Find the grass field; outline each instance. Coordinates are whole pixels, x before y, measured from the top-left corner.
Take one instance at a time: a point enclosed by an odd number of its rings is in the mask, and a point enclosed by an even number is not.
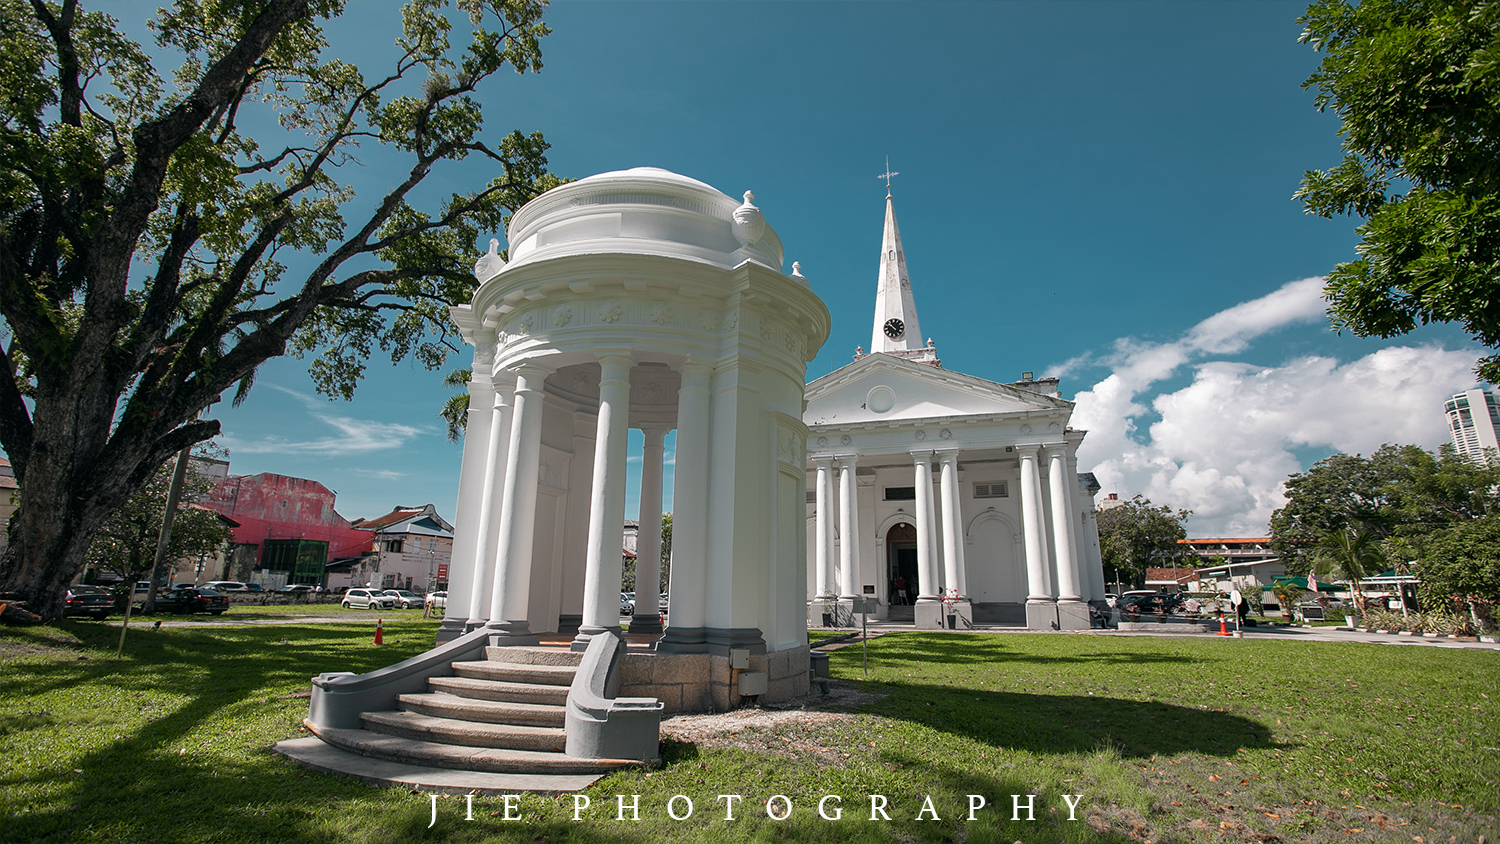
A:
[[[612,775],[585,792],[592,805],[573,822],[574,796],[525,796],[507,811],[499,798],[476,798],[470,822],[462,798],[441,798],[434,827],[428,797],[302,770],[268,751],[273,742],[298,735],[309,676],[328,670],[367,671],[426,649],[436,625],[415,613],[386,615],[384,647],[370,645],[373,618],[298,627],[269,624],[132,630],[124,659],[112,657],[118,626],[84,622],[0,632],[5,681],[0,694],[0,839],[7,841],[505,841],[528,842],[787,841],[1122,842],[1126,841],[1397,842],[1495,841],[1500,767],[1499,653],[1483,651],[1259,640],[1040,635],[891,634],[869,643],[869,678],[861,680],[859,647],[833,652],[833,674],[867,695],[868,702],[844,714],[790,717],[694,743],[666,741],[661,768]],[[639,795],[640,821],[616,820],[616,795]],[[1012,795],[1036,795],[1034,821],[1012,821]],[[816,807],[823,795],[840,795],[843,814],[838,821],[821,820]],[[870,820],[871,794],[884,797],[890,820]],[[729,821],[717,794],[743,795]],[[987,800],[968,822],[970,794]]]

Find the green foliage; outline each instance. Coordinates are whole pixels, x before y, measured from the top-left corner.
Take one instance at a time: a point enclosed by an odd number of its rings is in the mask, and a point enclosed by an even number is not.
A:
[[[1500,601],[1500,516],[1489,516],[1456,525],[1436,534],[1425,545],[1422,556],[1416,561],[1416,572],[1421,580],[1421,594],[1424,604],[1447,604],[1455,595],[1464,603],[1473,601],[1492,605]]]
[[[103,13],[81,10],[76,0],[53,3],[0,0],[0,44],[8,58],[0,72],[0,311],[8,336],[0,351],[0,444],[15,465],[24,515],[0,572],[0,586],[39,598],[76,571],[89,535],[176,451],[218,434],[219,422],[196,416],[227,389],[242,401],[263,361],[287,353],[311,356],[310,372],[320,392],[351,397],[373,354],[438,368],[458,345],[447,306],[468,301],[475,285],[471,270],[478,235],[503,229],[510,212],[560,181],[548,171],[542,135],[488,129],[475,92],[504,70],[539,72],[544,0],[410,0],[402,10],[392,65],[362,69],[336,57],[322,24],[346,11],[343,0],[253,0],[231,4],[176,0],[149,22],[157,43],[149,53]],[[494,173],[470,191],[434,196],[422,186],[436,172]],[[389,184],[355,191],[355,178],[370,181],[373,163]],[[358,4],[359,13],[378,16],[392,7]]]
[[[1379,574],[1384,568],[1386,556],[1375,533],[1367,528],[1349,527],[1326,536],[1317,546],[1314,553],[1314,564],[1320,574],[1329,574],[1351,582],[1355,602],[1358,609],[1364,610],[1364,601],[1360,586],[1360,581]]]
[[[1317,0],[1302,17],[1303,39],[1326,56],[1304,86],[1317,90],[1318,109],[1332,108],[1342,120],[1344,162],[1326,171],[1308,171],[1297,194],[1308,212],[1325,217],[1351,214],[1363,218],[1358,260],[1338,265],[1328,276],[1325,290],[1333,323],[1360,336],[1393,337],[1432,322],[1456,322],[1485,347],[1500,346],[1500,217],[1500,3],[1483,0]],[[1487,381],[1500,380],[1500,355],[1482,358],[1475,371]]]
[[[438,415],[445,421],[446,436],[449,442],[458,442],[462,437],[466,428],[468,410],[470,403],[470,395],[467,389],[467,384],[472,378],[472,369],[456,369],[447,374],[443,380],[444,386],[462,391],[446,399]]]
[[[106,520],[91,542],[86,558],[88,567],[113,573],[127,584],[134,584],[148,572],[154,560],[174,466],[170,462],[158,469],[146,487],[135,494]],[[206,495],[212,486],[209,479],[195,471],[190,464],[186,475],[167,550],[167,561],[212,557],[231,537],[231,530],[216,512],[184,505]]]
[[[1310,571],[1318,544],[1348,530],[1367,532],[1376,540],[1384,540],[1390,557],[1399,561],[1412,557],[1428,535],[1447,526],[1500,511],[1500,469],[1464,458],[1446,444],[1435,455],[1414,445],[1397,446],[1386,444],[1368,457],[1338,453],[1316,463],[1308,472],[1291,475],[1285,485],[1286,504],[1275,512],[1270,521],[1271,544],[1291,573],[1301,575]]]
[[[1307,591],[1301,587],[1297,586],[1290,582],[1278,580],[1272,586],[1271,591],[1276,598],[1283,618],[1290,618],[1293,610],[1297,603]]]
[[[1183,523],[1192,513],[1187,510],[1173,511],[1168,505],[1155,506],[1148,500],[1137,494],[1132,499],[1114,507],[1100,511],[1097,518],[1102,555],[1104,565],[1115,569],[1136,582],[1143,581],[1146,568],[1154,566],[1166,566],[1180,553],[1178,541],[1187,537]]]

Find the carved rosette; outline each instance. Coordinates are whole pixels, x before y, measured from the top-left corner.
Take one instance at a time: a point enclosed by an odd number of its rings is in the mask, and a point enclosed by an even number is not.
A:
[[[672,310],[670,304],[661,304],[654,308],[651,313],[651,319],[654,323],[664,326],[670,323],[673,318]]]
[[[600,306],[598,313],[600,321],[605,323],[612,324],[618,321],[623,314],[623,310],[619,304],[615,302],[607,302]]]
[[[572,308],[568,306],[563,306],[557,310],[554,319],[554,324],[558,327],[562,327],[569,324],[573,316]]]

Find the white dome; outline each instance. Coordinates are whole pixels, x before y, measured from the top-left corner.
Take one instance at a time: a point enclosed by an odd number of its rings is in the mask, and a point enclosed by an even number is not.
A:
[[[510,268],[568,255],[611,254],[640,254],[672,257],[730,268],[749,260],[781,271],[783,248],[774,230],[767,225],[756,240],[744,245],[736,238],[733,212],[743,204],[701,181],[659,168],[640,167],[598,174],[553,189],[516,211],[509,228]]]

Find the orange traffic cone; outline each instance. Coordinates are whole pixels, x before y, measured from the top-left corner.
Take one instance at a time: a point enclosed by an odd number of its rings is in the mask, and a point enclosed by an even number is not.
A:
[[[383,619],[377,619],[377,628],[375,633],[374,642],[375,645],[383,645]]]
[[[1222,636],[1228,636],[1232,635],[1228,632],[1224,618],[1221,615],[1220,620],[1220,631],[1215,635]],[[377,635],[377,642],[378,640],[378,633]]]

